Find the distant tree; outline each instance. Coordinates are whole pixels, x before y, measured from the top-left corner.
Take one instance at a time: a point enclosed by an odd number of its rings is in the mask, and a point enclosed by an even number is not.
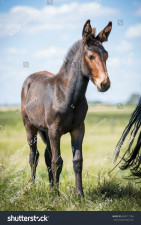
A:
[[[138,103],[141,96],[140,94],[132,94],[127,102],[127,104],[137,104]]]

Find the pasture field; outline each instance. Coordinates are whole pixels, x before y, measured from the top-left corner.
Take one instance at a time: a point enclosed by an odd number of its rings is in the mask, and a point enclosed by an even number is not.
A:
[[[112,154],[117,143],[126,125],[135,106],[125,106],[121,107],[113,106],[90,105],[88,113],[85,122],[86,130],[83,145],[83,183],[85,198],[80,198],[75,195],[75,179],[72,164],[72,154],[69,134],[63,136],[61,140],[61,149],[62,157],[64,161],[63,168],[60,178],[60,195],[50,188],[48,180],[48,176],[46,166],[44,160],[44,152],[45,146],[41,139],[38,140],[38,149],[40,154],[35,185],[31,185],[30,181],[29,152],[29,148],[26,141],[26,134],[18,108],[12,107],[11,108],[5,107],[0,108],[0,210],[18,210],[31,211],[29,210],[42,211],[113,211],[132,211],[141,210],[141,194],[140,183],[134,180],[125,179],[129,175],[129,171],[122,171],[117,167],[114,171],[109,174],[109,172],[113,167],[112,160],[113,162]],[[126,143],[123,148],[123,153],[126,147]]]

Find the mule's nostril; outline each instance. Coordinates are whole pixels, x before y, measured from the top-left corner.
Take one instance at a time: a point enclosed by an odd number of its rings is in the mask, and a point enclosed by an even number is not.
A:
[[[105,82],[107,83],[103,82],[101,82],[100,85],[100,92],[104,92],[108,90],[110,87],[110,83]]]
[[[100,84],[101,88],[101,89],[105,89],[106,85],[103,83]]]

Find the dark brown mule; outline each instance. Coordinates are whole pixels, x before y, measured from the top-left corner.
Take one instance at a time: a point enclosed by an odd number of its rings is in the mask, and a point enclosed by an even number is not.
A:
[[[85,129],[84,122],[88,107],[85,95],[89,79],[95,84],[100,92],[104,92],[108,90],[110,86],[110,81],[107,73],[106,62],[108,55],[107,51],[103,47],[102,42],[107,41],[109,35],[112,27],[112,22],[109,22],[107,26],[95,37],[95,29],[91,29],[90,20],[88,20],[84,26],[82,34],[82,40],[75,43],[69,51],[63,64],[59,72],[55,75],[45,71],[36,73],[29,76],[25,81],[23,85],[21,97],[22,116],[27,135],[27,139],[30,146],[30,155],[29,160],[31,168],[31,177],[35,179],[36,168],[39,156],[36,139],[38,131],[46,144],[45,155],[45,160],[48,170],[49,180],[53,186],[54,182],[58,188],[60,174],[62,169],[63,161],[61,157],[60,146],[60,139],[63,134],[69,132],[71,136],[71,140],[73,155],[73,166],[75,174],[76,184],[76,190],[77,194],[83,194],[82,181],[82,145]]]

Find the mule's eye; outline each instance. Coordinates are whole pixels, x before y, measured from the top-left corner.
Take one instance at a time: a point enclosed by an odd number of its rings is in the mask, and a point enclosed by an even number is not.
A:
[[[90,55],[87,57],[91,60],[93,60],[95,57],[92,55]]]

